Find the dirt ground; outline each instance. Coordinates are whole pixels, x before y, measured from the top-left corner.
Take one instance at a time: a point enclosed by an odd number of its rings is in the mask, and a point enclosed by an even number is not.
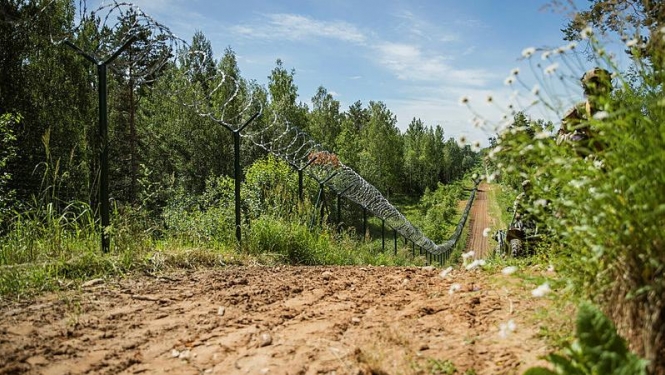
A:
[[[538,357],[548,350],[539,333],[541,323],[538,319],[551,301],[534,298],[522,279],[496,271],[467,270],[459,265],[445,277],[437,268],[347,267],[233,267],[175,272],[164,275],[88,281],[79,289],[47,294],[28,301],[6,303],[0,306],[0,374],[342,374],[521,374],[526,368],[539,362]],[[479,217],[485,210],[476,210],[473,222],[484,229],[484,219]],[[478,233],[472,230],[471,240],[477,239]],[[479,204],[487,203],[479,193]]]
[[[488,190],[492,187],[488,184],[484,182],[479,185],[470,213],[468,224],[470,231],[466,246],[466,251],[473,250],[475,259],[483,259],[490,255],[492,244],[489,234],[485,236],[484,232],[487,227],[496,231],[496,228],[492,228],[494,221],[488,214],[489,210]]]

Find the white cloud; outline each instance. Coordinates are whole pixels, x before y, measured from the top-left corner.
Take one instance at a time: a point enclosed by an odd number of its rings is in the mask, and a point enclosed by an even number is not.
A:
[[[192,25],[197,25],[202,26],[208,23],[208,19],[202,14],[194,10],[189,2],[180,0],[134,0],[130,3],[136,6],[157,22],[167,27],[178,36],[186,40],[190,41],[193,34]],[[88,1],[89,11],[95,9],[90,6],[101,2],[95,0]],[[106,6],[110,6],[115,3],[108,0],[101,1]]]
[[[396,75],[398,79],[404,80],[427,81],[433,83],[453,83],[474,86],[482,86],[487,84],[488,73],[483,70],[477,69],[456,69],[450,64],[451,58],[442,55],[428,54],[424,53],[419,46],[411,44],[388,42],[380,42],[375,47],[378,53],[376,62],[384,66]]]
[[[415,98],[394,100],[389,99],[385,101],[388,106],[393,112],[397,116],[399,128],[404,132],[413,118],[419,118],[428,126],[432,126],[441,125],[444,131],[445,138],[457,138],[463,135],[471,141],[479,141],[484,145],[491,134],[482,129],[474,128],[471,123],[472,113],[466,108],[458,104],[456,99],[448,98],[435,98],[419,97]]]
[[[363,44],[366,39],[365,34],[352,24],[342,21],[327,21],[319,20],[296,14],[278,13],[280,14],[269,14],[265,16],[268,20],[267,24],[262,23],[248,26],[246,25],[235,25],[229,29],[234,33],[246,37],[256,39],[274,39],[303,40],[313,38],[323,38],[334,39],[359,44]]]
[[[430,41],[446,43],[458,41],[460,38],[458,33],[442,30],[440,26],[432,24],[421,17],[419,17],[409,10],[403,10],[395,15],[396,17],[403,21],[397,25],[396,29],[401,32],[407,33],[416,38]]]

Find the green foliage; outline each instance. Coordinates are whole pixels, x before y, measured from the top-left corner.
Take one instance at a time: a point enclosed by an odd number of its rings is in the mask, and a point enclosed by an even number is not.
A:
[[[320,142],[322,146],[329,150],[337,150],[336,140],[341,130],[341,125],[342,115],[340,112],[340,102],[334,99],[333,95],[327,91],[324,87],[320,86],[312,99],[312,110],[309,115],[310,120],[308,125],[309,131],[312,137]]]
[[[180,187],[169,201],[163,213],[164,222],[169,235],[178,238],[187,240],[194,244],[201,244],[207,242],[230,242],[234,237],[235,229],[234,196],[234,182],[230,177],[209,178],[206,182],[206,188],[201,196],[192,196]]]
[[[11,172],[7,171],[7,164],[16,157],[16,138],[14,134],[14,129],[15,124],[19,123],[21,119],[20,115],[18,116],[10,114],[4,114],[0,116],[0,232],[1,234],[3,225],[7,220],[7,216],[9,213],[10,207],[13,202],[14,191],[7,186],[12,177]]]
[[[440,179],[442,172],[446,166],[443,159],[445,146],[443,136],[443,129],[438,125],[435,130],[430,127],[425,127],[422,121],[414,118],[410,124],[404,136],[404,167],[407,186],[407,191],[420,195],[424,192],[425,188],[436,189],[436,184]]]
[[[576,143],[560,137],[558,143],[547,129],[530,131],[529,120],[526,127],[517,117],[514,124],[499,135],[496,146],[489,154],[489,158],[496,166],[502,181],[511,183],[527,179],[531,181],[526,209],[549,229],[555,265],[569,277],[578,294],[595,302],[612,318],[638,354],[650,360],[653,368],[662,370],[665,366],[664,356],[665,340],[661,334],[665,329],[665,233],[662,229],[665,218],[665,205],[661,192],[665,190],[665,103],[662,99],[663,80],[660,73],[637,55],[629,74],[621,72],[607,56],[597,39],[591,37],[589,41],[597,63],[613,72],[615,89],[611,95],[590,95],[588,101],[595,108],[593,115],[583,118],[580,125],[590,136],[590,140]],[[576,57],[565,53],[558,54],[562,66],[578,67]],[[563,83],[581,72],[556,73]],[[540,99],[553,109],[556,101],[542,94]]]
[[[625,38],[633,37],[639,40],[642,45],[638,48],[626,48],[626,53],[648,60],[657,74],[662,75],[663,68],[665,61],[662,53],[665,43],[658,31],[662,26],[665,19],[665,5],[660,1],[627,0],[619,2],[608,0],[591,0],[585,9],[578,10],[562,31],[566,40],[581,40],[580,31],[589,25],[593,25],[595,29],[605,34],[614,33],[618,34]]]
[[[315,264],[320,263],[319,255],[329,249],[325,247],[319,247],[326,241],[322,236],[301,223],[284,221],[285,220],[268,216],[262,216],[252,223],[246,246],[247,250],[252,254],[256,255],[262,253],[275,254],[286,263],[293,264]]]
[[[288,217],[296,212],[298,204],[298,177],[296,171],[284,161],[270,155],[266,158],[258,160],[248,168],[245,176],[243,197],[245,206],[251,219],[255,219],[262,215],[268,215],[278,217]],[[308,178],[304,183],[304,195],[309,196],[314,189],[313,180]]]
[[[554,371],[541,367],[532,368],[526,371],[523,375],[591,375],[596,374],[619,375],[646,375],[648,361],[641,359],[629,351],[625,341],[617,333],[614,324],[594,305],[587,303],[582,303],[579,308],[576,325],[576,341],[564,348],[561,354],[552,353],[544,357],[555,367]]]
[[[395,115],[381,102],[369,102],[369,121],[362,130],[363,150],[360,155],[358,173],[385,195],[389,196],[391,191],[397,190],[403,161],[403,146]]]
[[[433,191],[426,189],[419,205],[421,212],[425,216],[416,223],[421,227],[426,235],[436,243],[441,243],[449,239],[452,232],[460,217],[458,210],[459,201],[464,198],[464,190],[460,183],[445,185],[438,183],[437,189]]]
[[[309,130],[307,124],[307,115],[308,109],[306,105],[301,102],[297,103],[298,96],[297,87],[294,82],[295,70],[287,71],[281,59],[277,59],[275,68],[271,72],[269,77],[268,88],[271,99],[271,109],[282,116],[284,120],[297,127],[304,130]]]
[[[432,374],[448,375],[452,375],[458,372],[456,367],[452,361],[448,360],[441,360],[431,359],[429,360],[431,367],[429,373]]]

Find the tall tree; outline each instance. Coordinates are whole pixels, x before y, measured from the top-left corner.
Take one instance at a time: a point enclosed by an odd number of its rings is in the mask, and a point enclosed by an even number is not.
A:
[[[340,105],[339,101],[335,100],[332,94],[327,91],[324,87],[319,86],[316,93],[312,98],[312,109],[309,116],[309,130],[312,136],[326,148],[329,150],[336,150],[336,140],[341,130],[341,122],[342,116],[340,113]]]
[[[399,190],[399,183],[402,175],[403,155],[403,145],[401,135],[397,125],[397,118],[387,107],[384,103],[371,101],[369,105],[369,121],[363,130],[362,134],[363,150],[360,157],[360,174],[381,191],[388,195]]]
[[[298,87],[294,84],[295,68],[290,72],[285,69],[281,60],[277,58],[275,67],[271,72],[269,77],[268,88],[271,100],[271,109],[279,116],[293,125],[303,130],[308,131],[307,122],[307,115],[308,109],[306,105],[302,103],[297,103],[298,95]]]
[[[2,106],[0,112],[22,114],[23,120],[15,130],[17,157],[6,166],[13,176],[10,187],[17,192],[17,199],[28,200],[33,194],[56,201],[75,199],[85,200],[91,183],[86,172],[90,153],[85,141],[93,123],[95,104],[88,68],[79,56],[63,46],[57,47],[53,45],[51,39],[53,35],[64,35],[72,28],[74,11],[73,0],[47,1],[34,0],[4,2],[0,3],[0,46],[0,102]]]
[[[139,165],[143,162],[139,149],[139,145],[142,141],[137,122],[137,112],[142,97],[153,81],[159,77],[164,66],[163,62],[172,52],[163,35],[154,35],[153,30],[139,22],[139,16],[136,11],[131,8],[120,21],[120,26],[116,29],[113,37],[114,45],[120,46],[132,35],[135,39],[111,65],[113,83],[110,98],[112,105],[112,119],[110,126],[109,154],[114,167],[110,169],[111,190],[115,192],[115,197],[119,200],[136,203],[138,191]]]
[[[370,119],[369,111],[364,107],[360,101],[357,101],[349,107],[348,111],[343,114],[343,119],[340,125],[340,132],[336,140],[336,150],[339,156],[344,163],[352,168],[357,170],[360,165],[360,156],[363,146],[361,138],[363,129],[365,128]]]
[[[425,160],[424,150],[426,139],[426,130],[423,122],[419,119],[413,118],[408,127],[403,137],[404,141],[404,164],[407,186],[409,192],[417,194],[422,194],[424,190],[424,186],[423,181],[426,173],[424,164]]]
[[[214,114],[217,118],[223,110],[220,105],[226,102],[224,95],[224,87],[210,95],[220,81],[210,44],[202,33],[197,32],[189,49],[180,52],[181,60],[178,65],[172,65],[156,83],[148,101],[142,107],[142,118],[144,129],[141,135],[145,140],[143,151],[147,158],[145,164],[154,171],[152,178],[166,186],[169,182],[189,194],[201,194],[205,188],[206,179],[211,176],[230,173],[233,160],[229,157],[232,147],[228,131],[219,124],[200,114],[219,110]],[[227,74],[236,74],[240,79],[232,49],[227,49],[220,65]]]

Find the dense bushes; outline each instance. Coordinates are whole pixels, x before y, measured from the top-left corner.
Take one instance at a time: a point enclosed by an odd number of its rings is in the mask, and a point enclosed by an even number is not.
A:
[[[622,74],[593,37],[589,40],[597,63],[613,72],[615,89],[611,96],[595,98],[598,107],[594,114],[586,117],[581,125],[590,129],[595,147],[581,156],[578,145],[554,141],[555,136],[543,128],[533,131],[532,123],[509,126],[497,137],[497,143],[488,155],[504,181],[530,180],[531,187],[528,193],[529,211],[543,221],[558,241],[551,251],[555,260],[561,263],[559,268],[570,278],[580,295],[597,303],[616,323],[621,334],[628,338],[632,349],[649,359],[658,374],[665,369],[665,230],[665,117],[665,103],[662,99],[663,83],[658,72],[637,58],[631,75]],[[544,57],[552,62],[550,73],[572,87],[572,78],[581,76],[585,68],[562,47],[556,57]],[[536,98],[557,110],[555,97],[548,97],[546,92],[540,92]],[[569,66],[573,72],[558,71],[559,66]],[[559,59],[563,62],[555,65],[554,59]]]

